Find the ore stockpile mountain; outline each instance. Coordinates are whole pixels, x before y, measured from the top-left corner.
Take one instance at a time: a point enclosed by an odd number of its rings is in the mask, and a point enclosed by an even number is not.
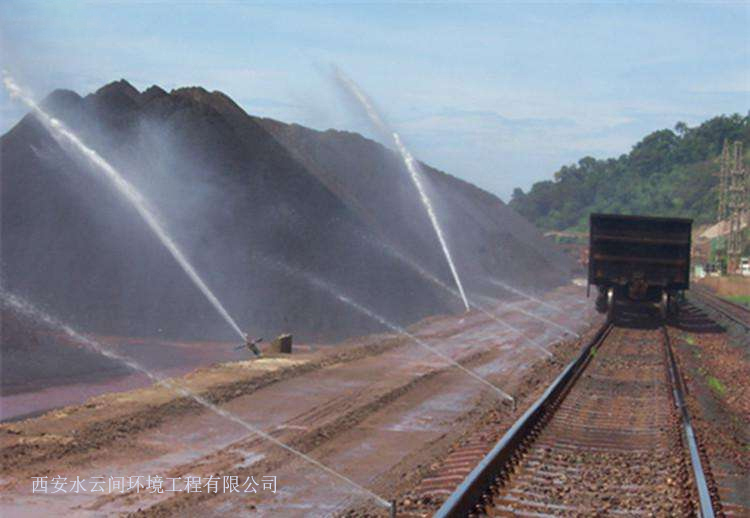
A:
[[[0,395],[5,396],[35,390],[49,386],[76,382],[95,381],[128,373],[126,367],[97,353],[90,351],[80,344],[75,343],[63,333],[40,327],[38,323],[11,309],[3,308],[0,312],[0,335],[2,339],[2,355],[0,363]]]
[[[250,334],[269,336],[288,331],[306,340],[331,340],[383,329],[288,269],[308,272],[396,323],[409,324],[429,315],[460,310],[461,302],[430,282],[391,251],[396,250],[451,286],[451,277],[435,235],[398,156],[388,148],[353,133],[315,130],[249,115],[223,93],[185,87],[168,93],[155,85],[141,93],[123,79],[83,98],[72,91],[56,90],[41,104],[121,171],[139,189],[227,309]],[[2,183],[2,276],[6,288],[46,307],[61,318],[89,332],[134,336],[232,339],[231,332],[132,209],[85,162],[63,150],[32,115],[28,115],[0,139]],[[494,196],[460,180],[425,166],[425,171],[459,269],[470,293],[494,294],[485,279],[490,276],[530,289],[543,289],[566,282],[571,262],[549,245],[533,227]]]

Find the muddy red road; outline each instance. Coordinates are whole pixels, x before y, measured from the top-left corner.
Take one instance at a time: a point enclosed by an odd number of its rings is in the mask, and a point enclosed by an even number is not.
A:
[[[203,515],[257,513],[270,516],[325,515],[376,502],[366,490],[387,499],[398,493],[486,411],[504,407],[502,397],[407,338],[382,335],[347,344],[351,354],[333,350],[201,370],[183,379],[184,384],[242,420],[324,464],[350,480],[349,484],[211,411],[179,400],[163,386],[99,398],[77,407],[0,427],[3,475],[1,504],[3,516],[60,514],[95,515],[142,512],[148,515]],[[537,345],[554,346],[561,341],[560,330],[544,320],[582,331],[594,317],[580,287],[570,287],[548,294],[546,299],[565,308],[561,311],[529,301],[493,310],[494,315],[526,333],[523,337],[481,312],[430,319],[411,329],[423,341],[477,373],[513,395],[530,371],[549,361]],[[164,479],[164,493],[151,488],[109,491],[109,478],[125,477],[125,484],[146,483],[148,477]],[[219,481],[217,491],[203,485],[200,492],[185,492],[188,477],[200,477],[202,485],[216,477]],[[34,476],[47,476],[47,492],[32,492]],[[238,476],[239,492],[224,492],[223,483]],[[54,476],[67,478],[63,490],[52,494]],[[276,477],[276,492],[263,488],[263,477]],[[77,477],[85,481],[83,491],[69,492]],[[91,492],[95,481],[104,481],[103,492]]]
[[[28,386],[11,387],[11,391],[0,398],[0,420],[6,422],[34,416],[50,410],[82,403],[92,397],[107,393],[131,390],[152,385],[152,380],[144,374],[131,372],[124,369],[124,373],[90,372],[88,376],[65,377],[63,372],[51,380],[31,380]],[[247,358],[247,351],[236,351],[237,343],[221,342],[178,342],[153,339],[139,339],[95,336],[96,340],[123,356],[134,359],[162,377],[173,377],[185,375],[197,368],[221,362],[241,361]],[[330,349],[330,345],[306,344],[296,344],[295,351],[308,352]]]

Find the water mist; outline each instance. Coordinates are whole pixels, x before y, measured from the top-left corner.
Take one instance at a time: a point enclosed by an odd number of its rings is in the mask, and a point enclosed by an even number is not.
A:
[[[126,366],[132,370],[145,375],[155,383],[159,384],[177,393],[181,396],[191,399],[208,410],[240,426],[249,432],[263,438],[320,469],[339,480],[344,482],[357,491],[371,498],[380,505],[386,508],[390,508],[391,504],[383,498],[338,472],[305,454],[289,446],[278,439],[249,423],[232,413],[218,406],[202,396],[167,378],[148,369],[133,359],[121,355],[105,347],[94,339],[87,337],[18,296],[0,289],[0,301],[2,305],[39,323],[63,332],[66,336],[90,350]]]
[[[359,105],[363,108],[369,119],[379,132],[389,135],[397,149],[409,173],[410,177],[418,192],[422,203],[428,215],[438,239],[463,302],[466,310],[469,311],[470,307],[464,289],[442,229],[435,213],[432,202],[427,193],[423,182],[421,169],[418,162],[404,145],[398,133],[391,130],[380,115],[368,97],[359,86],[341,72],[338,68],[334,67],[334,77],[345,92],[356,100]]]
[[[18,99],[28,107],[56,141],[65,149],[84,159],[100,173],[104,175],[115,188],[117,192],[133,206],[139,214],[195,285],[203,294],[221,316],[244,341],[244,334],[236,323],[214,294],[208,287],[180,249],[168,234],[156,217],[148,208],[146,201],[139,191],[122,176],[114,167],[95,151],[83,143],[78,136],[64,126],[62,122],[43,111],[27,92],[20,88],[5,71],[3,81],[12,98]]]

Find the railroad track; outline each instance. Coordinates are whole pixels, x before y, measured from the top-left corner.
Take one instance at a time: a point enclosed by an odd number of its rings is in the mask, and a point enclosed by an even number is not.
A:
[[[710,308],[719,313],[726,318],[745,328],[746,330],[750,330],[750,310],[746,307],[721,298],[715,295],[710,291],[702,287],[694,286],[691,290],[690,295],[702,304]]]
[[[673,357],[667,329],[657,323],[644,328],[608,324],[602,327],[581,353],[510,429],[476,467],[436,513],[438,517],[477,515],[500,516],[714,516],[712,499],[683,397],[684,389]]]

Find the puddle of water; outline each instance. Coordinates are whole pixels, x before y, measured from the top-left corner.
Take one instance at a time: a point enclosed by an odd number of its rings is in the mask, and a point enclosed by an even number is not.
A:
[[[439,431],[445,429],[450,425],[451,419],[470,405],[470,401],[476,395],[474,389],[463,389],[437,395],[425,401],[420,405],[402,416],[397,422],[383,426],[382,429],[392,431]]]
[[[242,450],[238,450],[246,456],[243,462],[236,466],[244,468],[248,467],[265,458],[265,455],[260,453],[250,451]]]

